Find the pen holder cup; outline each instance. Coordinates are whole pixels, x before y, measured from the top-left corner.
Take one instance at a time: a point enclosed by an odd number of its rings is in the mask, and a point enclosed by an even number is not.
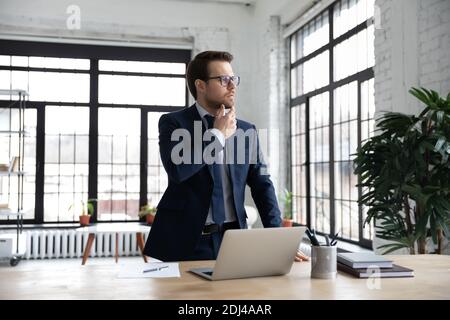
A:
[[[337,272],[337,246],[312,246],[311,255],[311,278],[328,279],[335,279]]]

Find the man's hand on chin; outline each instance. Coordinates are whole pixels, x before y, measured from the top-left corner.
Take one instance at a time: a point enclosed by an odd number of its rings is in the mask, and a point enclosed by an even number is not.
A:
[[[296,254],[295,259],[296,262],[309,261],[310,258],[301,251],[299,249]]]

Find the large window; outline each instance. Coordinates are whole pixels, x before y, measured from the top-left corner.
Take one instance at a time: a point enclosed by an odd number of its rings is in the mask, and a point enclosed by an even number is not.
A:
[[[158,142],[158,119],[164,113],[187,107],[187,93],[185,81],[185,71],[191,55],[190,50],[136,48],[28,42],[0,40],[0,89],[22,89],[29,92],[25,121],[26,133],[24,194],[25,223],[77,223],[82,204],[92,198],[97,199],[93,221],[137,221],[139,207],[149,202],[156,205],[167,185],[166,174],[160,162]],[[15,151],[13,128],[9,127],[16,112],[14,104],[16,96],[4,97],[0,101],[0,156],[4,156],[0,163],[7,163]],[[2,179],[0,204],[4,202],[14,203],[15,193],[7,191],[17,187],[11,179]],[[4,219],[3,223],[16,223]]]
[[[374,121],[373,76],[374,54],[374,29],[373,22],[374,0],[342,0],[334,3],[297,31],[290,37],[291,89],[291,163],[294,217],[298,223],[305,224],[325,234],[334,234],[338,232],[341,238],[369,247],[373,229],[369,227],[363,228],[366,209],[359,207],[357,201],[362,192],[358,187],[358,177],[354,175],[352,162],[358,146],[372,134]]]

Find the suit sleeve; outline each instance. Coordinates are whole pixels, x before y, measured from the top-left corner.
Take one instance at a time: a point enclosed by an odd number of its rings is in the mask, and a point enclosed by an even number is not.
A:
[[[251,193],[258,210],[264,227],[279,227],[281,224],[281,212],[280,212],[273,184],[267,171],[267,166],[264,161],[255,127],[253,125],[253,129],[255,133],[253,141],[249,146],[250,152],[256,155],[255,160],[250,165],[247,177],[247,185],[251,188]]]
[[[177,129],[183,129],[177,121],[167,113],[160,118],[158,126],[159,126],[159,142],[160,154],[163,165],[170,179],[177,183],[182,183],[200,171],[206,164],[203,158],[203,144],[200,144],[199,151],[195,149],[192,139],[194,139],[186,129],[185,132],[191,138],[187,139],[177,140],[172,141],[172,134]],[[184,151],[188,152],[187,161],[182,161],[179,163],[172,158],[172,152],[174,148],[178,148],[182,146]],[[196,159],[193,154],[197,152],[199,155]],[[221,144],[218,145],[223,148]]]

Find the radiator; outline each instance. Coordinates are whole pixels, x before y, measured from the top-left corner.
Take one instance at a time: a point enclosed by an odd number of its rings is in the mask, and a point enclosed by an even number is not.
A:
[[[74,230],[33,230],[29,231],[24,231],[26,238],[26,252],[24,256],[25,259],[77,258],[82,257],[88,238],[88,233],[77,232]],[[116,236],[116,232],[110,233],[100,233],[96,235],[89,257],[109,257],[115,255]],[[119,232],[118,243],[119,250],[118,251],[119,256],[136,256],[141,254],[137,244],[135,232]],[[149,233],[143,233],[144,243]]]

